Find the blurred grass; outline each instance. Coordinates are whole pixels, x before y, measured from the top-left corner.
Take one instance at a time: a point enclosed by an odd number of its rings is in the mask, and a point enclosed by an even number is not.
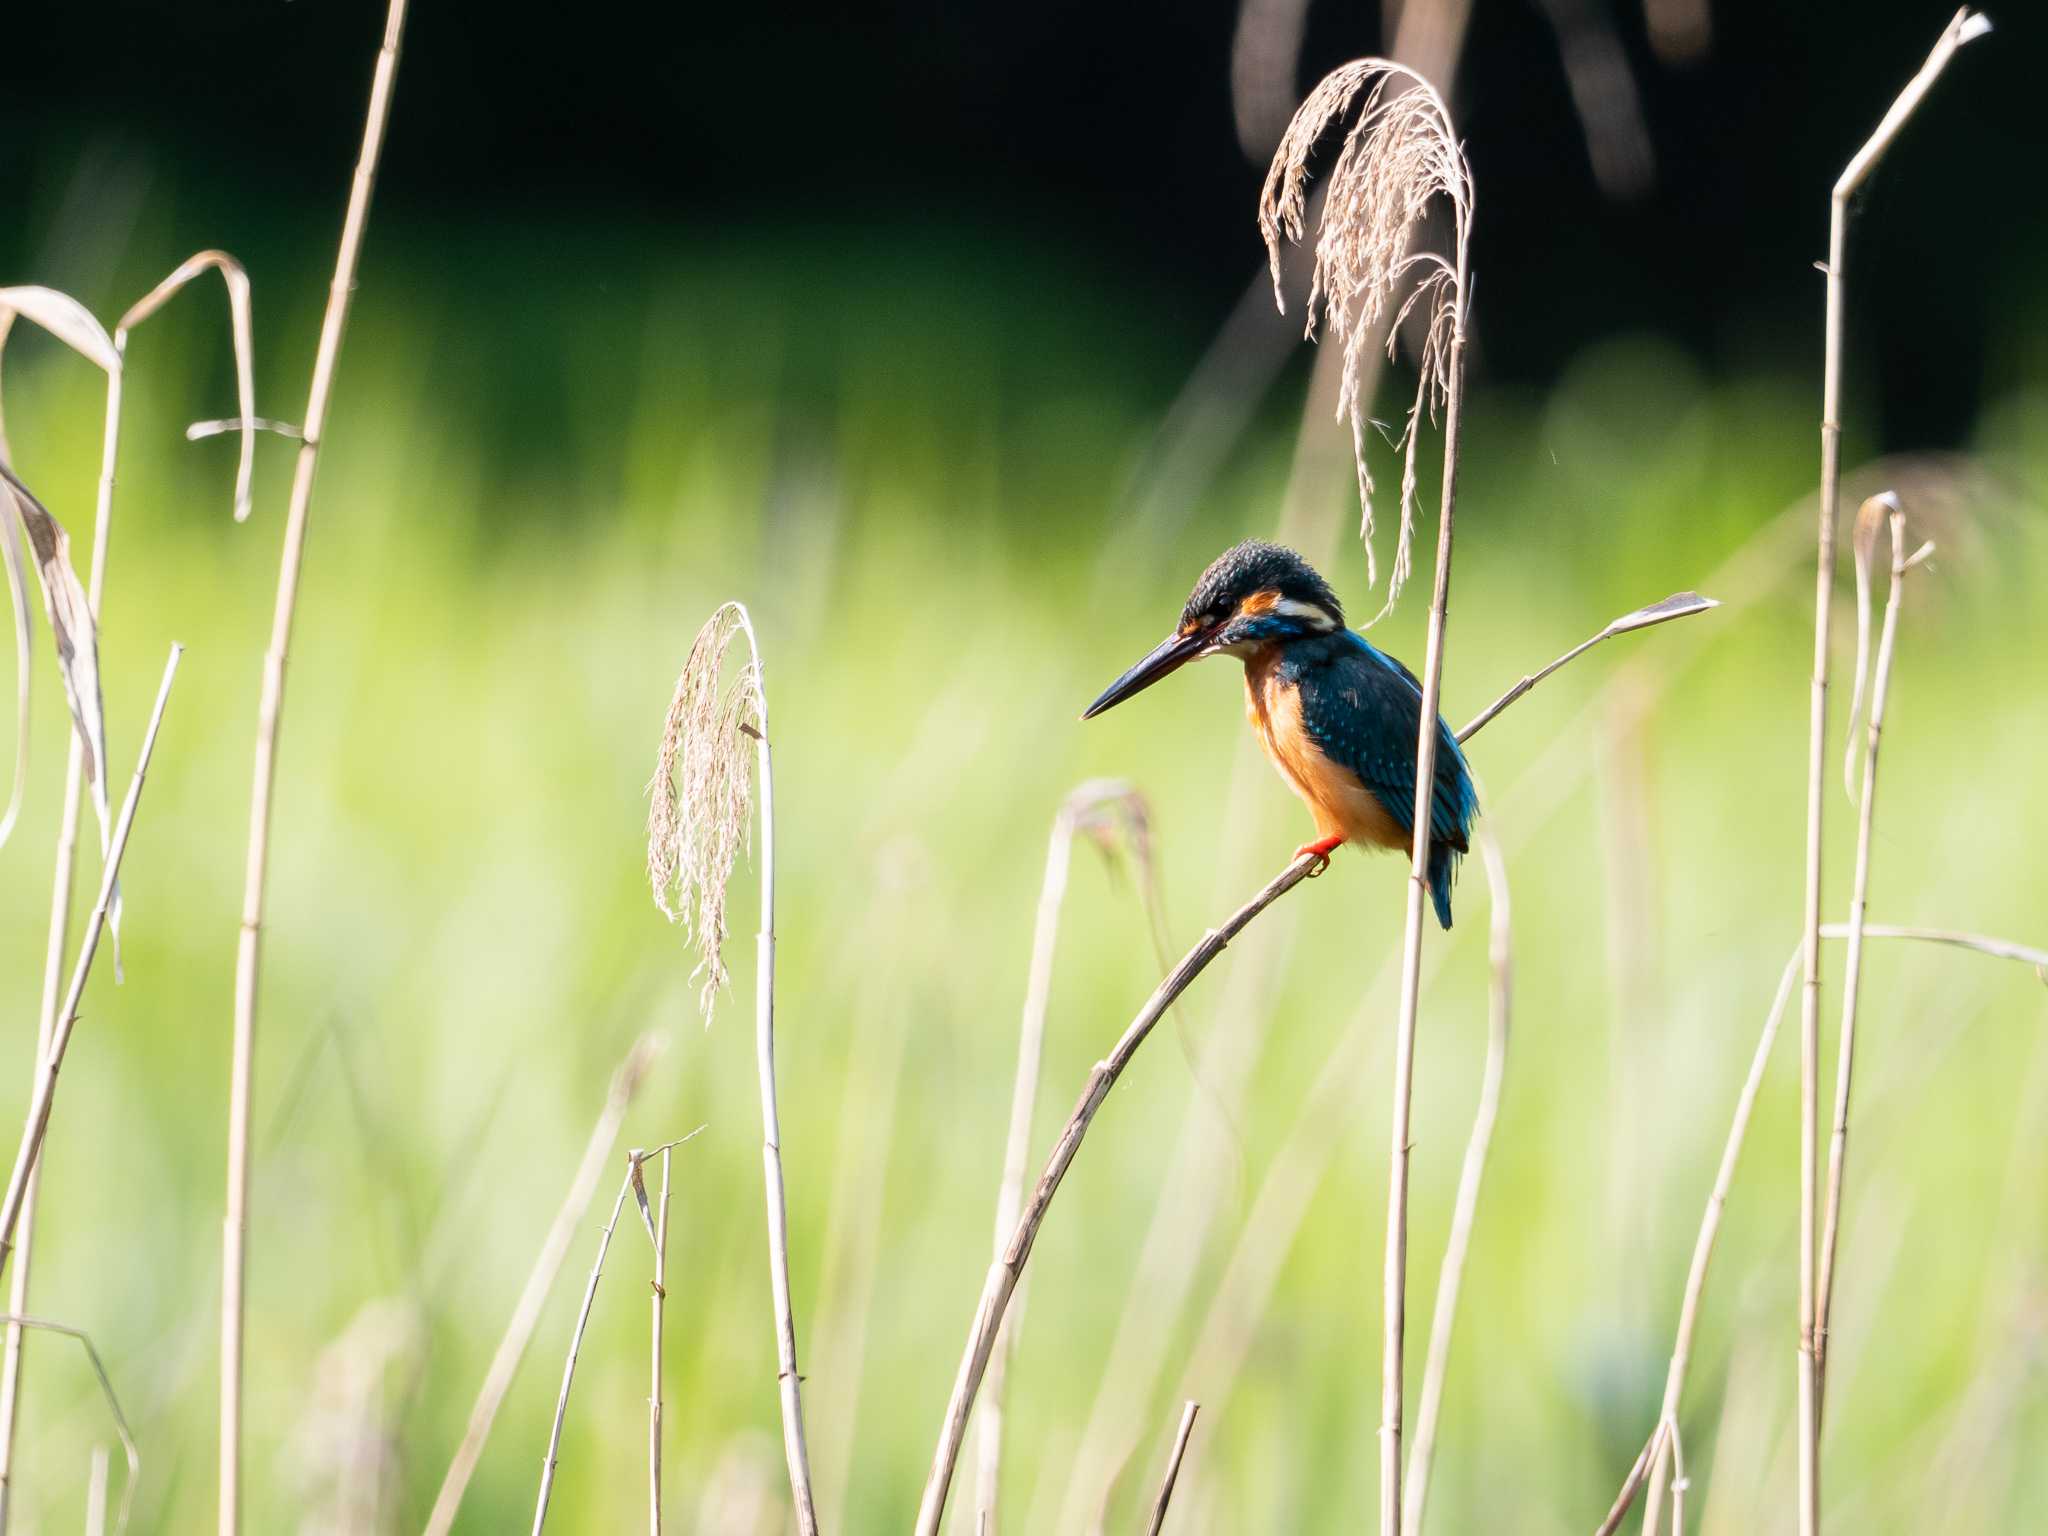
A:
[[[420,1344],[374,1390],[391,1437],[396,1529],[421,1519],[616,1059],[649,1022],[674,1035],[621,1147],[711,1125],[678,1159],[670,1270],[669,1469],[676,1529],[722,1530],[712,1491],[780,1478],[744,985],[708,1032],[697,1025],[686,948],[652,909],[641,872],[644,787],[674,670],[713,604],[744,595],[763,627],[780,767],[782,1082],[801,1359],[831,1528],[893,1530],[909,1517],[983,1269],[1043,837],[1061,795],[1087,774],[1126,774],[1151,794],[1175,939],[1191,940],[1300,841],[1300,811],[1248,752],[1232,668],[1208,666],[1083,730],[1077,708],[1158,634],[1217,549],[1274,524],[1299,381],[1140,564],[1100,570],[1125,479],[1201,338],[1166,294],[1115,294],[1072,253],[805,242],[714,243],[682,262],[645,235],[597,244],[419,227],[374,239],[319,491],[288,699],[258,1086],[260,1141],[249,1343],[251,1529],[301,1524],[333,1493],[347,1362],[324,1352],[376,1298],[418,1309]],[[1517,1044],[1466,1288],[1431,1511],[1435,1530],[1588,1528],[1653,1419],[1680,1283],[1734,1093],[1796,924],[1810,550],[1802,530],[1760,603],[1605,647],[1492,725],[1472,752],[1513,853]],[[52,1133],[37,1254],[36,1308],[94,1332],[145,1447],[139,1529],[200,1529],[212,1512],[218,1235],[230,993],[253,717],[290,453],[267,443],[251,525],[229,524],[232,444],[183,445],[181,423],[227,409],[224,329],[202,300],[137,339],[103,647],[114,761],[123,777],[167,641],[190,645],[129,863],[125,987],[96,978]],[[1880,1532],[1967,1508],[1980,1529],[2013,1528],[2048,1501],[2042,1443],[2043,1192],[2044,1006],[2032,976],[1967,956],[1874,945],[1831,1414],[1829,1500]],[[1707,576],[1809,486],[1814,392],[1798,355],[1711,380],[1654,339],[1595,344],[1545,397],[1480,388],[1470,428],[1445,711],[1455,722],[1609,617]],[[2037,794],[2048,551],[2024,498],[1976,509],[1983,537],[1939,558],[1905,617],[1881,787],[1872,917],[2048,939],[2048,811]],[[1218,1530],[1338,1529],[1371,1496],[1385,1108],[1374,1067],[1233,1387],[1206,1394],[1180,1518]],[[1011,1528],[1047,1530],[1182,1116],[1214,1116],[1174,1047],[1150,1048],[1091,1137],[1038,1248],[1013,1393]],[[1259,1045],[1212,1238],[1115,1512],[1136,1510],[1171,1429],[1178,1371],[1262,1175],[1399,925],[1395,866],[1351,856],[1240,939],[1178,1024],[1197,1049],[1217,1031],[1233,968],[1264,963]],[[1782,1041],[1728,1215],[1684,1425],[1704,1529],[1752,1530],[1787,1489],[1795,1126],[1791,1041]],[[613,1251],[569,1417],[553,1529],[618,1530],[644,1501],[645,1255],[628,1229]],[[1483,1048],[1485,885],[1474,868],[1424,1021],[1410,1321],[1420,1346]],[[1041,1115],[1048,1126],[1157,977],[1131,890],[1080,858],[1060,950]],[[27,1083],[64,726],[44,646],[29,819],[0,859],[4,1080]],[[23,473],[83,542],[99,435],[96,383],[32,339],[9,353],[9,423]],[[526,1521],[594,1211],[469,1494],[465,1530]],[[37,1346],[29,1374],[24,1493],[46,1528],[76,1519],[99,1405],[68,1353]],[[1562,759],[1586,772],[1549,817],[1507,822],[1518,782],[1619,665],[1663,655],[1683,669],[1648,707],[1608,706]],[[296,416],[314,317],[254,265],[262,411]],[[1995,406],[1977,445],[2028,487],[2048,470],[2048,395]],[[1374,638],[1418,657],[1424,605],[1410,602]],[[1849,817],[1835,797],[1833,903],[1846,891]],[[1362,617],[1362,563],[1349,541],[1332,575]]]

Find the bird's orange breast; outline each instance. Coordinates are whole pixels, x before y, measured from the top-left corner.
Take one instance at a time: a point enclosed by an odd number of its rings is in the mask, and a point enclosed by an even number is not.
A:
[[[1245,675],[1248,718],[1266,754],[1295,793],[1308,805],[1320,835],[1372,846],[1406,849],[1410,839],[1368,787],[1354,773],[1326,756],[1304,729],[1299,691],[1279,676],[1275,651],[1248,659]]]

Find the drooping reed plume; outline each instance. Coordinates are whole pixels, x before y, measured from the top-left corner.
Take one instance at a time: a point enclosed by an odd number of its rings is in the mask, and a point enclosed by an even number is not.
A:
[[[1421,689],[1420,720],[1436,720],[1440,701],[1460,444],[1464,359],[1470,310],[1469,246],[1475,187],[1447,107],[1431,84],[1404,66],[1368,58],[1332,71],[1299,108],[1269,171],[1259,211],[1278,297],[1280,242],[1303,238],[1308,159],[1327,130],[1356,106],[1358,114],[1331,172],[1317,236],[1308,317],[1311,334],[1319,312],[1346,359],[1338,410],[1351,425],[1371,572],[1371,477],[1366,466],[1366,409],[1357,386],[1359,358],[1380,317],[1391,312],[1390,346],[1408,315],[1420,315],[1418,383],[1399,442],[1403,455],[1400,526],[1388,587],[1390,605],[1409,573],[1420,431],[1424,415],[1441,418],[1444,445],[1435,576]],[[1383,1302],[1380,1536],[1400,1536],[1409,1130],[1431,817],[1415,815],[1404,939],[1401,1005],[1396,1035]],[[1439,200],[1449,210],[1449,256],[1417,244],[1421,223]],[[1415,785],[1434,784],[1437,732],[1419,730]]]
[[[746,607],[736,601],[719,607],[698,633],[676,686],[660,741],[648,823],[648,872],[656,903],[669,919],[684,924],[697,949],[702,1002],[707,1019],[726,976],[723,958],[726,888],[754,814],[758,817],[761,915],[757,936],[756,1051],[763,1131],[764,1190],[785,1459],[801,1536],[816,1536],[818,1528],[803,1415],[788,1261],[788,1223],[774,1054],[775,962],[775,876],[773,773],[767,695],[758,640]],[[729,686],[723,679],[728,652],[740,635],[747,641],[743,667]],[[749,778],[745,737],[751,739],[759,799]]]

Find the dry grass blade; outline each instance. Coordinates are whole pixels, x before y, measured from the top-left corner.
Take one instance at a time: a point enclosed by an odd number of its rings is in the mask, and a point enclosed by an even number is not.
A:
[[[1619,1527],[1649,1475],[1653,1463],[1667,1443],[1668,1421],[1662,1421],[1636,1459],[1613,1505],[1595,1532],[1595,1536],[1612,1536]]]
[[[25,792],[30,742],[32,643],[33,631],[28,603],[25,542],[26,533],[10,488],[0,492],[0,567],[4,567],[14,621],[17,682],[16,739],[14,762],[6,810],[0,814],[0,847],[4,847],[17,823]],[[0,441],[0,460],[8,459],[4,441]]]
[[[1811,675],[1803,920],[1804,971],[1801,1010],[1801,1072],[1800,1237],[1798,1307],[1798,1528],[1801,1536],[1816,1536],[1820,1524],[1819,1423],[1819,1377],[1815,1342],[1818,1140],[1819,1014],[1824,792],[1828,697],[1830,623],[1840,491],[1841,390],[1843,362],[1847,204],[1960,47],[1990,31],[1989,20],[1964,8],[1955,13],[1920,70],[1896,98],[1879,125],[1846,166],[1832,188],[1826,278],[1820,488],[1817,545],[1813,666]]]
[[[1081,1096],[1061,1132],[1008,1244],[988,1273],[949,1400],[915,1525],[917,1536],[938,1536],[952,1479],[971,1412],[1006,1313],[1049,1207],[1106,1097],[1167,1009],[1253,919],[1304,879],[1317,862],[1314,854],[1298,857],[1220,927],[1205,935],[1164,979],[1105,1058],[1093,1067]]]
[[[1816,1382],[1814,1411],[1817,1418],[1824,1412],[1827,1343],[1840,1221],[1862,966],[1863,929],[1868,903],[1879,753],[1906,571],[1920,556],[1908,556],[1905,546],[1905,519],[1896,496],[1873,497],[1860,509],[1853,536],[1861,608],[1867,609],[1868,573],[1879,527],[1889,527],[1892,553],[1889,588],[1872,683],[1863,763],[1861,803],[1847,940],[1848,945],[1837,1056],[1837,1071],[1813,1330],[1813,1347]],[[1854,733],[1855,709],[1852,705],[1851,737]],[[1859,663],[1858,694],[1862,692]]]
[[[1161,1536],[1168,1508],[1177,1483],[1199,1409],[1199,1403],[1190,1399],[1185,1403],[1158,1493],[1153,1504],[1147,1528],[1147,1536]]]
[[[9,1313],[0,1317],[7,1326],[58,1334],[76,1340],[84,1351],[100,1388],[124,1451],[128,1472],[113,1527],[114,1536],[121,1536],[127,1527],[141,1465],[139,1450],[104,1364],[90,1336],[84,1330],[68,1325],[23,1314]],[[99,1480],[100,1492],[104,1497],[104,1473],[102,1468]],[[102,1459],[105,1451],[96,1449]]]
[[[664,1037],[651,1031],[638,1038],[612,1075],[602,1110],[592,1130],[567,1194],[555,1215],[489,1367],[470,1416],[464,1437],[443,1480],[425,1527],[426,1536],[446,1536],[452,1525],[501,1405],[538,1324],[540,1314],[578,1225],[589,1205],[627,1111],[661,1049]]]
[[[1128,841],[1143,889],[1150,891],[1152,880],[1148,809],[1142,795],[1124,781],[1102,779],[1085,782],[1070,793],[1057,812],[1050,837],[1034,927],[1004,1163],[996,1207],[994,1241],[998,1259],[1013,1232],[1022,1209],[1058,931],[1075,836],[1088,835],[1113,859],[1122,841]],[[997,1529],[1007,1367],[1023,1312],[1020,1299],[999,1335],[989,1364],[979,1426],[976,1503],[978,1536],[992,1536]]]
[[[233,506],[235,521],[245,521],[250,513],[256,415],[254,404],[250,286],[246,271],[235,258],[219,250],[206,250],[187,259],[123,315],[114,334],[115,349],[125,353],[126,336],[196,278],[211,270],[220,272],[227,292],[237,381],[240,451]]]
[[[243,1349],[256,1023],[274,786],[288,660],[314,485],[340,351],[356,286],[358,263],[390,110],[406,13],[406,0],[390,0],[375,65],[362,136],[315,356],[282,544],[270,639],[266,650],[253,754],[248,843],[236,960],[222,1268],[218,1529],[221,1536],[238,1536],[240,1525]]]
[[[628,1170],[604,1228],[571,1338],[541,1476],[532,1531],[534,1536],[541,1536],[550,1500],[570,1393],[581,1346],[593,1306],[609,1244],[629,1192],[644,1189],[640,1166],[649,1155],[664,1154],[699,1135],[701,1128],[649,1151],[634,1149],[627,1154]]]
[[[1718,600],[1692,592],[1681,592],[1617,618],[1591,637],[1570,649],[1536,672],[1524,676],[1456,733],[1456,739],[1462,743],[1539,683],[1588,650],[1608,639],[1707,611],[1719,606]]]
[[[742,605],[730,602],[719,608],[698,632],[677,683],[664,724],[655,772],[649,786],[648,873],[657,907],[694,941],[700,958],[692,977],[702,977],[700,1003],[708,1025],[718,994],[730,980],[724,961],[727,885],[750,831],[752,807],[751,750],[742,735],[758,740],[765,734],[765,702],[758,659],[753,653],[730,686],[723,681],[727,657],[747,618]]]
[[[183,647],[172,646],[131,782],[115,826],[96,904],[86,927],[56,1030],[40,1063],[35,1094],[0,1214],[0,1271],[4,1271],[31,1175],[39,1156],[51,1114],[58,1075],[78,1018],[78,1010],[101,935],[105,929],[121,862],[139,805],[141,791]]]
[[[706,1018],[724,979],[725,887],[750,822],[751,798],[743,736],[753,740],[761,851],[760,916],[756,948],[756,1060],[762,1122],[764,1197],[785,1458],[800,1536],[817,1536],[818,1524],[803,1415],[788,1253],[788,1223],[775,1066],[775,829],[772,752],[760,645],[747,608],[736,601],[717,609],[696,637],[665,719],[651,795],[647,864],[656,904],[672,920],[694,925]],[[725,654],[739,633],[745,636],[748,660],[730,690],[720,691]]]
[[[1326,131],[1356,107],[1357,116],[1330,175],[1318,233],[1306,324],[1313,337],[1319,316],[1344,353],[1337,414],[1351,429],[1370,585],[1378,576],[1373,545],[1373,482],[1367,461],[1368,419],[1361,383],[1364,357],[1386,320],[1389,349],[1410,313],[1422,315],[1417,391],[1396,444],[1403,455],[1399,534],[1388,586],[1387,608],[1395,601],[1411,567],[1419,424],[1451,403],[1466,312],[1465,259],[1474,192],[1470,173],[1441,96],[1419,73],[1390,60],[1367,57],[1326,76],[1297,110],[1276,152],[1262,192],[1258,217],[1278,302],[1285,308],[1280,281],[1280,247],[1304,238],[1309,160]],[[1415,237],[1432,204],[1441,197],[1450,205],[1453,257],[1415,248]]]
[[[657,1213],[649,1223],[654,1256],[651,1290],[651,1379],[649,1432],[650,1536],[661,1536],[662,1522],[663,1378],[666,1264],[672,1147],[661,1148],[661,1175]],[[644,1219],[648,1216],[640,1159],[634,1159],[632,1175]]]
[[[1503,1086],[1510,1035],[1513,978],[1511,902],[1505,859],[1491,819],[1481,821],[1476,830],[1490,901],[1489,948],[1490,981],[1488,1041],[1478,1106],[1465,1152],[1450,1231],[1440,1269],[1428,1351],[1406,1475],[1408,1489],[1403,1515],[1404,1536],[1418,1536],[1424,1527],[1426,1498],[1461,1285]]]

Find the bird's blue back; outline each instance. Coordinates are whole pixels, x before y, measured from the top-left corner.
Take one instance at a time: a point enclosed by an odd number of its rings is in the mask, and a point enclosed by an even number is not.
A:
[[[1340,630],[1282,640],[1278,671],[1281,680],[1299,690],[1303,727],[1325,756],[1356,774],[1404,832],[1412,831],[1415,795],[1415,756],[1421,704],[1421,685],[1405,667],[1351,630]],[[1451,925],[1451,879],[1458,857],[1468,850],[1470,829],[1479,809],[1467,763],[1452,733],[1440,717],[1430,813],[1430,885],[1433,904],[1444,928]]]

